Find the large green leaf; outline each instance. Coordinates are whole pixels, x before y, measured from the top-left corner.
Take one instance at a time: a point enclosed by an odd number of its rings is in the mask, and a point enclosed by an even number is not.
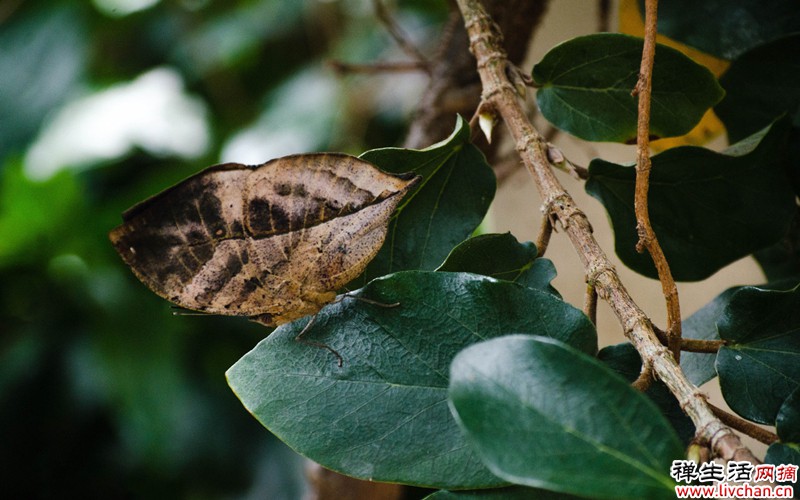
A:
[[[683,412],[674,396],[661,381],[657,380],[651,384],[645,393],[656,405],[669,422],[683,443],[687,445],[694,438],[695,428],[690,418]],[[600,350],[597,357],[607,366],[631,383],[637,379],[641,372],[641,357],[631,343],[627,342],[619,344],[607,346]]]
[[[658,31],[662,34],[708,53],[724,59],[733,59],[749,49],[779,36],[800,30],[800,11],[796,0],[738,0],[734,2],[727,0],[666,0],[658,4]],[[644,5],[644,0],[639,0],[640,6]]]
[[[668,474],[672,460],[681,456],[683,447],[671,427],[652,402],[597,360],[551,338],[525,335],[511,335],[479,343],[464,350],[454,359],[451,367],[450,394],[452,408],[471,443],[493,473],[513,483],[596,498],[674,498],[674,484]]]
[[[368,267],[364,275],[353,283],[351,287],[361,286],[368,280],[401,270],[433,270],[442,262],[454,246],[470,236],[483,219],[495,192],[495,177],[481,152],[471,144],[469,127],[460,116],[453,134],[447,139],[424,150],[389,148],[367,151],[360,156],[387,172],[400,173],[412,171],[423,177],[422,185],[408,194],[391,221],[384,246]]]
[[[530,242],[519,243],[511,233],[502,234],[484,234],[473,237],[461,243],[452,250],[443,264],[436,271],[461,272],[469,272],[518,283],[527,287],[537,289],[558,295],[558,293],[550,284],[557,274],[554,265],[549,259],[539,258],[536,246]]]
[[[800,386],[800,284],[793,289],[786,291],[767,290],[754,287],[744,287],[734,293],[718,322],[719,336],[730,343],[719,350],[716,366],[723,396],[730,407],[741,416],[757,422],[773,425],[780,408],[788,396]]]
[[[740,140],[768,125],[780,115],[797,111],[800,102],[800,34],[794,34],[754,48],[736,59],[722,77],[720,82],[726,90],[725,98],[715,107],[715,112],[724,123],[731,143]]]
[[[786,233],[795,211],[794,194],[786,176],[783,153],[788,135],[788,120],[782,119],[766,130],[732,146],[722,153],[692,146],[673,148],[653,157],[650,177],[649,204],[650,220],[668,261],[674,278],[679,281],[691,281],[704,279],[729,263],[776,242]],[[657,278],[657,273],[648,253],[637,253],[635,247],[638,239],[634,209],[635,168],[595,159],[591,162],[586,190],[605,206],[614,227],[616,253],[627,266],[648,277]]]
[[[326,467],[359,478],[446,488],[480,488],[504,484],[487,470],[467,444],[447,408],[448,368],[453,357],[464,347],[487,338],[497,337],[510,331],[537,333],[562,340],[589,354],[596,351],[596,336],[593,326],[581,312],[552,295],[512,283],[466,273],[426,272],[408,271],[376,279],[354,295],[384,304],[400,304],[396,307],[384,307],[355,298],[345,298],[323,309],[303,339],[324,344],[340,353],[344,365],[339,367],[332,353],[294,340],[309,320],[302,320],[281,327],[228,370],[228,382],[245,406],[260,422],[294,449]]]
[[[537,101],[543,115],[559,128],[586,140],[625,142],[635,141],[637,122],[637,99],[631,93],[637,83],[643,45],[642,39],[622,34],[600,33],[575,38],[552,48],[533,69],[534,81],[541,87],[537,93]],[[724,93],[711,72],[678,51],[667,46],[657,45],[653,75],[650,132],[654,137],[670,137],[687,133],[698,123],[707,109],[719,101]]]

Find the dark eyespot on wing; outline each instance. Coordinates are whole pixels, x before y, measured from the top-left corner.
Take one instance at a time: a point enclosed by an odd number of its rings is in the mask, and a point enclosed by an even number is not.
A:
[[[272,225],[271,208],[271,203],[266,198],[254,198],[247,204],[247,216],[249,228],[254,235],[265,234],[270,234],[275,231]]]
[[[286,232],[291,231],[293,227],[299,227],[299,224],[292,224],[292,218],[279,204],[272,204],[270,207],[270,214],[272,218],[273,226],[276,231]]]
[[[211,238],[215,238],[235,236],[239,236],[242,234],[227,234],[228,226],[223,218],[222,207],[222,203],[220,199],[211,192],[203,192],[199,199],[198,203],[199,211],[202,217],[207,233]]]
[[[295,184],[293,187],[292,193],[294,196],[301,197],[306,197],[308,194],[306,187],[302,184]]]

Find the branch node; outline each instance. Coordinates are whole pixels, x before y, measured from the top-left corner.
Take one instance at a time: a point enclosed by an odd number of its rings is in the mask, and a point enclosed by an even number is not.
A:
[[[518,93],[514,85],[507,81],[503,82],[490,88],[482,93],[481,98],[483,102],[488,102],[492,100],[502,93],[506,91],[510,91],[516,96],[518,96]]]
[[[616,274],[616,270],[613,265],[605,261],[600,261],[602,262],[590,264],[586,276],[586,282],[593,287],[596,287],[597,283],[599,282],[600,276],[606,273],[612,274]],[[636,321],[640,320],[637,316]]]
[[[707,402],[707,395],[698,389],[696,389],[678,401],[680,407],[682,411],[686,412],[687,407],[692,404],[692,400],[699,398]],[[668,349],[664,349],[663,352],[672,354]]]
[[[558,220],[565,231],[570,227],[570,220],[574,217],[579,216],[586,222],[589,227],[590,232],[592,231],[591,226],[584,212],[576,206],[568,194],[562,194],[546,199],[544,206],[544,211],[551,217],[551,221]]]

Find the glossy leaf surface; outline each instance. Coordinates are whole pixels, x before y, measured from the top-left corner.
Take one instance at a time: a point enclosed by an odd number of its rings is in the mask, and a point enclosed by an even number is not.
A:
[[[526,287],[558,294],[550,283],[557,275],[553,262],[545,258],[537,258],[538,250],[532,242],[518,242],[514,236],[509,233],[502,234],[486,234],[473,237],[463,242],[454,248],[437,271],[462,272],[469,272],[518,283]]]
[[[552,295],[511,283],[465,273],[425,272],[402,272],[375,280],[354,295],[377,302],[371,304],[357,298],[345,298],[323,309],[302,340],[326,344],[343,358],[341,368],[332,352],[294,340],[307,323],[305,319],[281,327],[235,364],[227,373],[229,384],[246,407],[266,427],[294,449],[326,467],[358,478],[446,488],[482,488],[504,484],[486,469],[468,445],[447,408],[448,371],[451,360],[461,349],[482,340],[514,332],[534,333],[560,339],[589,354],[596,351],[596,337],[593,326],[581,312]],[[376,304],[400,304],[392,308]]]
[[[585,140],[600,141],[630,142],[636,139],[637,100],[631,93],[637,83],[643,44],[641,39],[627,35],[606,33],[601,33],[574,38],[555,47],[533,69],[534,81],[541,86],[537,92],[537,102],[544,116],[557,127]],[[700,120],[707,109],[717,103],[723,97],[723,91],[710,71],[676,50],[663,45],[657,45],[653,78],[650,130],[652,136],[661,138],[681,135],[690,131]]]
[[[695,428],[691,420],[681,409],[675,398],[666,386],[656,379],[645,392],[645,393],[656,405],[669,422],[683,443],[688,444],[694,436]],[[630,383],[634,382],[641,373],[641,357],[631,343],[627,342],[620,344],[605,346],[598,354],[598,359],[610,368],[623,377]]]
[[[780,409],[787,397],[800,386],[800,287],[785,291],[766,290],[754,287],[745,287],[734,293],[718,323],[720,337],[730,343],[719,350],[716,367],[719,374],[722,393],[729,406],[738,414],[753,421],[773,425]]]
[[[682,444],[654,404],[600,362],[552,339],[527,335],[511,335],[480,343],[464,350],[454,360],[451,368],[450,397],[453,410],[470,441],[489,468],[497,475],[513,483],[597,498],[674,498],[673,482],[668,474],[671,461],[682,454]]]
[[[495,176],[481,152],[471,144],[469,126],[459,117],[453,134],[447,139],[424,150],[385,148],[368,151],[359,156],[387,172],[400,174],[410,171],[423,177],[421,184],[407,196],[390,222],[385,244],[363,276],[350,285],[351,289],[359,287],[376,277],[403,270],[432,270],[439,266],[454,246],[470,236],[483,219],[495,192]]]

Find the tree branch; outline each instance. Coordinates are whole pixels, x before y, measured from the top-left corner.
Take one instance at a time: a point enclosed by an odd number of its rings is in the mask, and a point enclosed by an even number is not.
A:
[[[480,102],[481,87],[475,66],[475,60],[468,50],[469,45],[462,18],[458,11],[454,10],[444,27],[439,47],[430,64],[432,71],[430,81],[420,101],[403,146],[407,148],[421,148],[446,138],[453,130],[455,114],[460,114],[466,118],[473,116]],[[529,47],[531,38],[548,5],[548,0],[486,0],[485,6],[506,35],[505,44],[510,62],[521,63]],[[485,139],[475,142],[491,161],[495,146],[486,144]]]
[[[390,35],[404,52],[421,66],[426,72],[430,73],[430,65],[425,55],[421,53],[417,47],[411,42],[390,14],[384,5],[382,0],[373,0],[373,6],[377,17],[384,25],[387,31]]]
[[[625,333],[640,354],[644,363],[649,363],[656,374],[669,388],[696,426],[698,441],[709,444],[716,455],[726,460],[747,460],[755,464],[761,463],[741,442],[737,434],[718,419],[711,410],[703,394],[687,380],[670,351],[661,344],[654,332],[650,321],[626,290],[613,266],[593,236],[589,221],[554,175],[548,160],[546,141],[529,121],[520,102],[515,88],[506,75],[509,62],[499,42],[500,35],[478,0],[458,0],[483,86],[483,98],[492,104],[506,123],[524,163],[534,180],[548,210],[562,226],[576,249],[590,282],[594,283],[600,297],[608,302],[623,327]]]
[[[647,0],[645,8],[645,36],[639,78],[634,92],[638,97],[637,152],[635,194],[634,204],[639,240],[636,245],[637,251],[641,253],[646,248],[654,262],[666,301],[667,311],[667,343],[677,362],[680,358],[681,320],[678,292],[667,261],[650,222],[648,205],[649,178],[651,167],[649,152],[649,133],[652,81],[656,41],[657,0]]]

